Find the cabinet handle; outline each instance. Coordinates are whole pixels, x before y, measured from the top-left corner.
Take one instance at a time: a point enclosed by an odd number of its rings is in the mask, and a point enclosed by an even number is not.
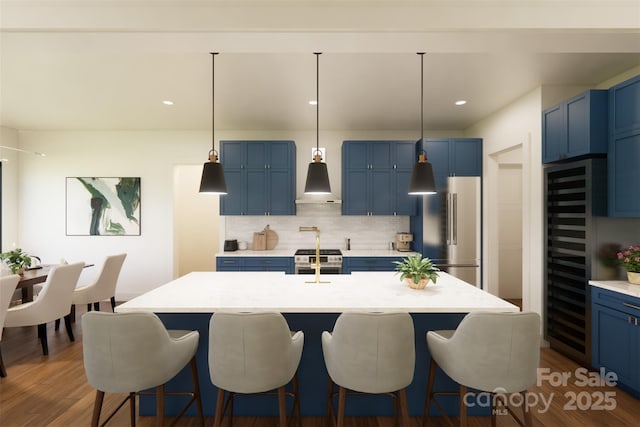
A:
[[[630,308],[640,310],[640,307],[635,305],[624,302],[623,301],[623,305]]]
[[[631,316],[628,316],[628,324],[631,324]]]

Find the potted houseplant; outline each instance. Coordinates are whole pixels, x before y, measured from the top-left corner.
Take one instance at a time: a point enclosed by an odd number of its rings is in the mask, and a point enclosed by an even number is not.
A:
[[[631,245],[626,249],[622,250],[617,253],[617,257],[620,263],[625,267],[627,271],[628,281],[633,284],[637,284],[640,285],[640,246]]]
[[[11,270],[13,274],[23,274],[25,268],[30,266],[32,261],[32,256],[28,255],[27,253],[23,252],[21,248],[16,248],[11,251],[0,253],[0,258]]]
[[[432,261],[428,258],[422,258],[421,254],[405,258],[401,261],[393,261],[396,265],[396,271],[401,274],[400,278],[406,282],[409,287],[416,289],[423,289],[427,284],[430,279],[435,284],[438,276],[439,269],[433,265]]]

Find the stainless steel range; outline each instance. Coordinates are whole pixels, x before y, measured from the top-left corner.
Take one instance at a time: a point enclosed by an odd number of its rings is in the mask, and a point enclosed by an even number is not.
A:
[[[320,249],[320,274],[341,274],[342,270],[342,254],[340,250],[334,249]],[[314,249],[301,249],[296,251],[294,260],[295,274],[315,274],[316,250]]]

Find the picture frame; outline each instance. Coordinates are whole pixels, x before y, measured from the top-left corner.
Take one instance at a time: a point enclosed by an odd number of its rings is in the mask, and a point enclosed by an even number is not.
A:
[[[66,227],[65,231],[67,236],[141,236],[141,177],[66,177]]]

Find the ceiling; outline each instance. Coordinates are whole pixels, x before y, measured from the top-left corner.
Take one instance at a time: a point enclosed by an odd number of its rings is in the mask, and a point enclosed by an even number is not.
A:
[[[321,129],[361,130],[397,130],[420,129],[420,59],[416,52],[424,50],[424,125],[427,130],[459,130],[467,127],[537,87],[551,85],[594,86],[640,64],[640,3],[619,1],[638,15],[618,24],[600,14],[609,27],[588,29],[554,23],[543,27],[526,22],[524,28],[496,23],[494,9],[491,23],[461,27],[460,18],[488,12],[475,5],[509,6],[512,1],[451,1],[446,4],[467,4],[467,12],[442,13],[441,26],[430,22],[423,25],[414,16],[428,11],[411,7],[386,9],[387,14],[397,13],[391,24],[370,12],[385,2],[350,0],[341,15],[317,13],[324,4],[336,6],[337,2],[305,2],[297,9],[289,1],[185,2],[189,11],[174,1],[2,1],[0,52],[0,125],[17,129],[205,130],[211,128],[212,92],[211,51],[219,51],[215,65],[215,129],[256,130],[307,130],[316,128],[315,108],[307,103],[316,97],[316,51],[320,51],[320,125]],[[443,2],[424,1],[405,4],[435,7]],[[169,7],[176,20],[158,12]],[[460,98],[468,101],[463,107],[453,105]],[[305,18],[310,10],[317,14],[313,21]],[[201,23],[200,15],[211,17],[211,22]],[[175,102],[171,107],[162,104],[163,99]],[[370,25],[363,25],[363,13]]]

